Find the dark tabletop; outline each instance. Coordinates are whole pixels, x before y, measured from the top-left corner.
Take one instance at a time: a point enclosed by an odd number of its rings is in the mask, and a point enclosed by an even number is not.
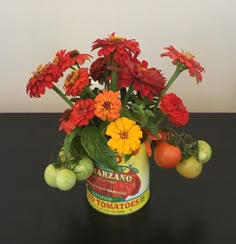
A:
[[[108,216],[96,211],[89,206],[86,199],[85,182],[80,182],[70,191],[64,192],[48,187],[43,178],[43,171],[48,164],[53,153],[57,151],[64,138],[63,132],[58,132],[58,120],[61,114],[43,113],[7,114],[1,113],[0,118],[0,133],[1,145],[0,149],[1,161],[0,182],[1,189],[0,208],[1,212],[0,221],[0,244],[63,244],[96,242],[101,243],[115,243],[134,244],[138,243],[169,244],[175,243],[184,244],[236,244],[236,238],[236,150],[236,113],[194,113],[190,115],[190,121],[186,129],[196,138],[208,141],[214,151],[211,160],[204,167],[201,176],[194,180],[187,180],[180,176],[174,169],[166,170],[157,167],[154,162],[150,159],[151,171],[151,198],[145,207],[137,212],[126,216]]]

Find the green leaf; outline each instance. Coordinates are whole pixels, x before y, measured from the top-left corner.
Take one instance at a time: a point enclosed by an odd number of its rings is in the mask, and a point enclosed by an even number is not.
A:
[[[135,121],[136,120],[129,110],[125,107],[122,107],[121,112],[120,110],[121,117],[125,117]]]
[[[154,136],[158,137],[158,128],[156,124],[157,123],[153,123],[149,122],[150,123],[146,125],[147,128]]]
[[[126,162],[131,158],[132,154],[125,154],[124,157],[124,161]]]
[[[105,141],[103,142],[107,142],[106,138],[104,137],[107,127],[110,122],[106,120],[107,121],[102,121],[100,124],[98,129],[102,139]]]
[[[150,110],[147,109],[143,112],[145,112],[145,116],[146,114],[147,116],[155,118],[155,114]]]
[[[82,129],[81,134],[81,141],[84,148],[90,157],[96,161],[115,171],[118,171],[117,160],[115,155],[113,151],[104,143],[104,139],[98,132],[98,128],[94,126],[87,126]]]

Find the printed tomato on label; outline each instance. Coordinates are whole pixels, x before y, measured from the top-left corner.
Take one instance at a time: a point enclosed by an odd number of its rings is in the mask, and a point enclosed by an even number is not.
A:
[[[153,154],[155,163],[160,167],[163,168],[172,168],[176,166],[180,161],[182,156],[180,148],[177,146],[171,145],[165,141],[158,144],[154,147],[154,152]]]
[[[95,167],[95,169],[93,173],[87,180],[89,187],[95,191],[96,191],[107,196],[114,197],[121,197],[125,199],[129,196],[131,196],[136,195],[139,191],[141,186],[141,182],[140,178],[134,171],[130,169],[126,172],[111,172],[105,171],[97,167]]]

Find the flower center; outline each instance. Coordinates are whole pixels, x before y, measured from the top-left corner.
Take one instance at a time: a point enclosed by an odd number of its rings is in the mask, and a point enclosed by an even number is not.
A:
[[[77,109],[78,114],[81,115],[85,115],[87,112],[87,108],[82,106],[79,106]]]
[[[53,60],[53,64],[58,65],[59,63],[59,57],[57,55]]]
[[[112,42],[122,42],[124,38],[120,36],[109,36],[109,40]]]
[[[39,73],[43,73],[46,69],[45,65],[42,64],[38,66],[37,70]]]
[[[189,60],[194,58],[194,55],[193,55],[189,52],[182,50],[182,53],[185,58]]]
[[[65,85],[70,86],[72,86],[76,81],[77,79],[78,81],[79,75],[77,71],[78,70],[73,70],[72,73],[67,76],[65,80]]]
[[[120,133],[120,138],[123,139],[128,139],[128,132],[126,131],[124,131]]]
[[[105,101],[103,104],[104,111],[105,110],[110,110],[111,108],[111,103],[109,101]]]
[[[62,119],[66,121],[68,121],[70,118],[70,116],[72,109],[69,109],[65,110],[65,111],[62,115]]]

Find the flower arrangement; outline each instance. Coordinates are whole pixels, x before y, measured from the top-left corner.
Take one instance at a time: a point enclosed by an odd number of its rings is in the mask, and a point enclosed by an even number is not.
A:
[[[149,67],[147,60],[139,60],[140,49],[139,44],[135,39],[127,39],[113,33],[106,38],[97,39],[92,43],[91,51],[97,51],[97,57],[93,60],[93,55],[74,50],[61,50],[57,52],[52,62],[40,65],[33,73],[26,86],[26,92],[30,97],[40,98],[49,89],[53,90],[68,104],[68,108],[63,112],[59,121],[59,131],[65,131],[65,141],[58,151],[56,158],[47,168],[47,175],[45,172],[45,179],[48,185],[64,190],[70,190],[74,185],[76,180],[86,180],[92,174],[94,161],[104,164],[108,168],[118,172],[118,165],[121,160],[128,161],[130,157],[137,154],[142,144],[145,146],[148,157],[153,157],[157,165],[164,168],[176,168],[181,175],[187,178],[195,178],[200,174],[202,167],[211,157],[211,147],[206,141],[193,139],[190,135],[184,132],[183,127],[189,122],[189,114],[182,100],[174,92],[168,93],[168,89],[183,71],[188,71],[191,77],[196,78],[197,84],[201,82],[204,69],[195,59],[191,53],[183,51],[180,52],[172,46],[166,47],[161,56],[170,58],[176,69],[168,81],[160,70],[154,67]],[[193,167],[184,167],[190,161],[198,165],[199,170],[195,172]],[[59,180],[55,175],[64,169],[63,178]],[[55,85],[63,79],[63,91]],[[85,65],[89,62],[90,66]]]

